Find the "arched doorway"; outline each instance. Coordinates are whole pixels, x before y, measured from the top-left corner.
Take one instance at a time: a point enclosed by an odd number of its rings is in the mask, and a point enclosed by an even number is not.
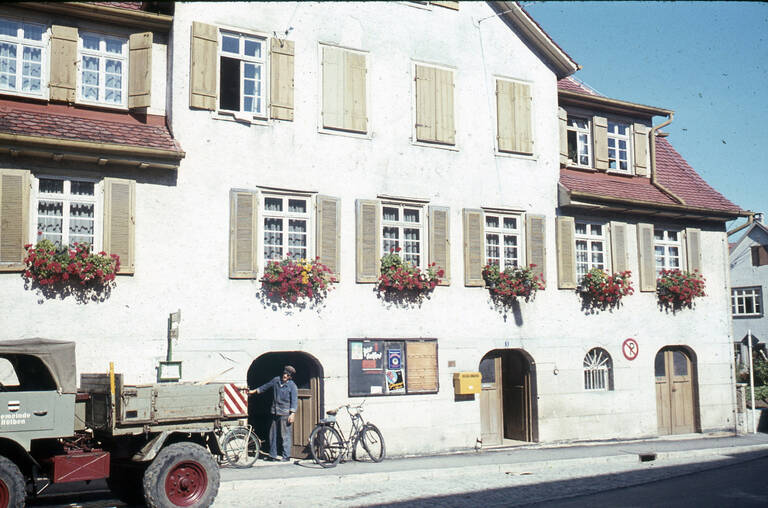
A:
[[[482,390],[480,395],[481,417],[481,438],[484,446],[502,445],[510,441],[538,441],[535,376],[535,365],[532,359],[525,351],[503,349],[488,352],[481,361],[479,367],[482,377]]]
[[[695,356],[690,349],[682,346],[671,346],[660,349],[655,358],[655,377],[658,431],[660,435],[693,433],[697,431],[697,412],[696,367]]]
[[[247,372],[248,387],[253,388],[260,386],[276,376],[281,375],[284,365],[293,365],[297,371],[294,380],[298,389],[298,409],[293,428],[292,457],[303,458],[309,457],[309,451],[307,446],[309,435],[323,412],[323,389],[322,385],[323,373],[321,364],[312,356],[301,352],[270,352],[260,356],[253,361]],[[254,395],[249,398],[249,422],[268,449],[272,396],[271,392],[266,394]]]

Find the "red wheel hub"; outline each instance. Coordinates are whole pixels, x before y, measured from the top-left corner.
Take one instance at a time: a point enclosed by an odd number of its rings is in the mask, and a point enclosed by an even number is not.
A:
[[[171,502],[177,506],[190,506],[202,498],[207,488],[207,474],[205,468],[197,462],[191,461],[183,461],[173,466],[166,476],[165,485],[165,491],[168,498]]]
[[[9,508],[10,500],[10,493],[8,487],[4,481],[0,478],[0,508]]]

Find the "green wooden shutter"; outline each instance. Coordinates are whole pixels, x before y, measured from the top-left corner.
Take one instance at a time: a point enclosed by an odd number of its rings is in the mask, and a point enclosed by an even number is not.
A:
[[[645,292],[656,292],[656,275],[654,249],[654,229],[652,224],[639,223],[637,226],[638,242],[639,271],[640,291]]]
[[[607,170],[609,166],[608,153],[607,126],[607,118],[600,116],[594,116],[593,121],[594,160],[594,168],[601,170]]]
[[[649,144],[648,128],[644,125],[636,122],[633,126],[633,134],[634,148],[633,152],[634,156],[634,162],[635,174],[639,176],[648,176],[649,174],[648,154]]]
[[[613,221],[610,224],[611,251],[612,263],[612,271],[619,273],[623,272],[629,269],[626,231],[627,227],[626,223]]]
[[[49,85],[50,89],[50,100],[74,103],[76,99],[77,67],[78,53],[78,28],[58,25],[52,25],[50,41],[51,46],[50,73]]]
[[[476,209],[463,209],[463,240],[464,262],[464,280],[465,286],[472,287],[485,287],[485,282],[482,275],[484,263],[484,214],[482,210]]]
[[[558,109],[558,116],[560,155],[560,165],[567,165],[568,161],[568,157],[567,124],[567,112],[564,108],[560,107]]]
[[[327,266],[332,272],[334,277],[340,281],[340,240],[341,212],[340,199],[336,197],[318,195],[316,199],[317,205],[316,228],[316,255],[320,258],[320,262]]]
[[[444,269],[444,275],[441,281],[440,285],[450,285],[450,209],[447,207],[429,206],[428,210],[429,216],[429,263],[435,263],[437,267]]]
[[[436,141],[436,122],[435,99],[436,90],[435,77],[435,69],[432,67],[417,65],[415,67],[416,111],[416,137],[417,141],[433,142]]]
[[[274,119],[289,121],[293,121],[294,117],[294,63],[295,45],[294,41],[271,38],[270,63],[270,116]]]
[[[526,260],[529,265],[535,265],[533,272],[545,278],[546,262],[546,234],[545,230],[546,224],[546,217],[543,215],[536,215],[528,214],[526,217],[526,250],[527,258]]]
[[[686,255],[688,271],[692,272],[695,270],[702,271],[702,264],[701,259],[702,255],[700,246],[701,230],[697,228],[687,228],[685,237],[686,239]]]
[[[233,279],[253,279],[258,277],[258,233],[259,229],[258,214],[260,202],[258,191],[230,190],[230,234],[229,257],[229,277]]]
[[[0,272],[9,271],[18,271],[24,268],[23,260],[25,255],[24,245],[28,244],[29,216],[29,187],[30,171],[24,170],[0,169]]]
[[[151,94],[152,78],[151,74],[152,62],[152,56],[153,32],[145,32],[130,35],[129,42],[129,71],[128,94],[128,108],[142,108],[151,106]]]
[[[436,91],[435,100],[435,141],[441,143],[455,146],[454,98],[454,89],[453,72],[448,70],[438,69],[434,69]]]
[[[558,287],[561,289],[575,289],[578,284],[576,277],[575,248],[575,221],[573,217],[568,217],[562,216],[556,218],[557,263],[558,265]]]
[[[338,48],[325,46],[323,48],[322,72],[323,100],[322,117],[323,127],[333,129],[344,129],[344,51]]]
[[[117,254],[120,259],[120,270],[116,273],[123,274],[133,274],[135,270],[135,180],[112,178],[105,178],[103,182],[104,188],[104,227],[103,235],[104,251],[110,254]]]
[[[218,32],[215,26],[193,21],[191,34],[190,69],[190,107],[209,110],[216,110],[217,88],[217,64],[218,42]]]
[[[376,200],[364,200],[358,199],[356,203],[356,282],[361,283],[376,283],[379,275],[381,252],[380,202]]]
[[[344,99],[343,120],[344,128],[354,132],[367,133],[366,86],[367,73],[366,62],[366,55],[345,50],[344,55]]]

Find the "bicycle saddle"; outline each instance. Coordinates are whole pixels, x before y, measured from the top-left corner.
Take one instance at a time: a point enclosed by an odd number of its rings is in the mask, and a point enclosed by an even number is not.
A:
[[[333,416],[337,414],[338,413],[338,409],[334,409],[332,410],[328,410],[326,413],[329,415]]]

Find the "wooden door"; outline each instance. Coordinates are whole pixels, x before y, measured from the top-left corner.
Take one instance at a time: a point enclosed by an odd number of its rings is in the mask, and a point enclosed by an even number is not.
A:
[[[502,365],[504,393],[503,404],[504,438],[522,441],[532,441],[531,408],[531,386],[530,371],[527,360],[518,352],[504,353]]]
[[[316,375],[312,376],[309,381],[309,388],[298,388],[298,404],[297,411],[293,426],[292,437],[292,445],[291,456],[297,458],[309,458],[310,454],[308,446],[309,436],[315,425],[319,420],[319,381]]]
[[[655,361],[657,412],[659,435],[691,433],[695,431],[695,421],[693,391],[692,362],[689,357],[684,351],[677,349],[665,349],[657,353]]]
[[[482,387],[480,396],[481,416],[481,439],[484,446],[500,445],[503,441],[503,418],[502,401],[503,397],[502,378],[502,364],[500,356],[492,356],[481,359],[479,370],[482,376]]]

